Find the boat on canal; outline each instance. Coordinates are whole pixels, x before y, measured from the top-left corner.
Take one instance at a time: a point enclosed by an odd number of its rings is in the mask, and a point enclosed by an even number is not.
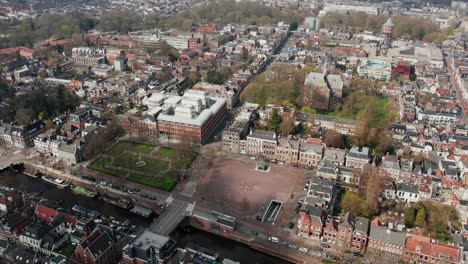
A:
[[[23,175],[24,174],[30,177],[35,178],[39,178],[39,173],[36,169],[32,168],[28,168],[23,171]]]
[[[131,224],[131,221],[128,219],[124,217],[118,216],[109,216],[105,218],[107,219],[107,220],[116,225],[122,226],[126,226]]]
[[[73,211],[80,214],[91,217],[98,217],[100,215],[99,213],[95,211],[78,205],[74,205],[72,208],[72,212]]]
[[[93,198],[97,196],[97,192],[94,192],[85,188],[81,186],[74,186],[72,190],[74,192],[72,193],[84,195],[88,197]]]
[[[60,188],[65,188],[69,187],[70,183],[68,181],[60,179],[47,175],[43,175],[42,178],[45,181],[55,185]]]
[[[108,203],[112,204],[127,210],[131,208],[132,206],[132,204],[130,200],[124,198],[120,198],[109,194],[104,194],[103,196],[103,200]]]
[[[131,212],[144,217],[149,218],[153,213],[154,212],[150,209],[139,205],[135,205],[131,210]]]

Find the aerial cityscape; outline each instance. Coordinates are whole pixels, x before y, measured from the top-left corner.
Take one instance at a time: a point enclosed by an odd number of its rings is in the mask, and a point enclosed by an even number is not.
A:
[[[261,264],[314,263],[379,264],[468,264],[468,0],[153,0],[0,0],[0,264]]]

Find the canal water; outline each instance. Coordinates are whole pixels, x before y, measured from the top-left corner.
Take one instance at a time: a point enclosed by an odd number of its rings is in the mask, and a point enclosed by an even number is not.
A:
[[[176,241],[178,246],[184,248],[189,242],[213,250],[219,253],[220,260],[227,258],[241,263],[242,264],[290,264],[288,261],[276,258],[253,249],[245,245],[226,238],[215,235],[208,232],[193,228],[189,228],[189,230],[180,228],[170,235]]]
[[[41,193],[41,197],[48,199],[48,200],[61,201],[61,205],[66,212],[71,212],[71,208],[76,204],[96,211],[103,215],[124,217],[131,220],[133,224],[142,227],[148,226],[154,219],[147,219],[134,214],[129,211],[107,203],[99,199],[74,194],[70,189],[59,189],[54,185],[46,182],[39,178],[35,179],[26,175],[7,171],[0,172],[0,185],[17,188],[28,193]],[[181,229],[176,230],[171,236],[176,240],[179,247],[184,247],[190,242],[194,243],[203,247],[211,249],[219,253],[221,259],[227,258],[238,261],[242,264],[287,264],[288,262],[271,256],[255,250],[243,244],[203,231],[191,227],[188,232]]]
[[[46,182],[39,178],[36,179],[22,174],[6,171],[4,172],[0,172],[0,185],[17,188],[28,193],[41,193],[40,196],[46,199],[61,202],[60,206],[63,207],[65,212],[71,212],[71,208],[75,205],[79,205],[96,211],[105,216],[118,216],[128,218],[135,226],[146,226],[151,223],[152,219],[148,219],[132,213],[128,210],[123,209],[105,202],[103,200],[96,198],[92,198],[81,195],[74,194],[69,188],[65,189],[59,189],[54,185]]]

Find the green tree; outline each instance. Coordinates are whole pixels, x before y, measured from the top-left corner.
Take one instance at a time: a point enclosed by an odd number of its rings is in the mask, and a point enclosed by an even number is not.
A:
[[[272,114],[268,121],[268,129],[273,131],[277,133],[280,131],[280,127],[281,125],[282,119],[278,112],[278,110],[274,109],[276,110],[273,110]]]
[[[205,77],[205,81],[206,81],[210,83],[217,84],[223,84],[225,81],[225,76],[218,71],[216,70],[212,70],[208,71]]]
[[[411,228],[415,226],[416,211],[414,207],[407,207],[404,213],[405,217],[404,218],[405,222],[405,226],[409,228]]]
[[[30,108],[22,108],[18,109],[15,115],[15,120],[18,124],[22,125],[26,125],[31,123],[34,120],[35,116],[34,111]]]
[[[416,215],[415,220],[415,226],[423,227],[423,229],[426,225],[426,211],[424,207],[420,209],[419,209]]]
[[[361,196],[358,194],[350,191],[346,191],[341,200],[340,204],[340,208],[345,212],[349,212],[356,216],[362,216],[366,215],[364,211],[365,209],[365,199]]]

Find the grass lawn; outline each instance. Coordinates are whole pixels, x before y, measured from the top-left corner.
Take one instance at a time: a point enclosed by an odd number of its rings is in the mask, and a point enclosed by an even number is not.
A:
[[[323,258],[322,263],[327,264],[335,264],[337,263],[331,260],[325,259],[324,260]]]
[[[77,246],[70,243],[64,245],[56,251],[61,254],[62,254],[67,257],[71,257],[73,255],[74,251]]]
[[[139,159],[139,157],[135,155],[127,153],[124,153],[115,159],[114,166],[125,168],[137,171],[156,174],[163,170],[168,169],[169,165],[168,161],[161,160],[145,157],[140,158],[145,161],[147,165],[140,167],[137,166],[136,163]]]
[[[341,114],[343,113],[338,114],[334,111],[328,110],[324,110],[316,109],[316,114],[321,115],[330,116],[339,118],[355,120],[357,119],[351,115],[347,115]]]
[[[132,174],[128,179],[128,180],[148,186],[166,191],[171,191],[177,183],[177,181],[179,177],[179,173],[174,171],[170,171],[165,173],[158,177],[153,177],[140,174]]]
[[[187,169],[191,164],[193,160],[194,160],[197,155],[197,153],[193,152],[195,153],[193,153],[189,156],[184,159],[181,164],[183,169]]]
[[[170,157],[174,151],[173,149],[168,148],[164,147],[160,147],[156,152],[156,154],[164,157]]]
[[[126,175],[127,172],[123,170],[108,168],[105,167],[106,164],[111,164],[111,160],[109,158],[101,156],[88,166],[88,168],[96,171],[111,175],[112,176],[120,177]]]
[[[378,111],[377,119],[380,120],[384,119],[387,115],[388,114],[386,109],[386,105],[389,103],[389,99],[384,97],[379,97],[376,101],[378,108],[377,107]]]
[[[150,153],[155,147],[155,146],[144,144],[127,141],[121,141],[118,143],[106,153],[106,154],[115,156],[120,154],[125,151],[129,151],[143,153]]]

